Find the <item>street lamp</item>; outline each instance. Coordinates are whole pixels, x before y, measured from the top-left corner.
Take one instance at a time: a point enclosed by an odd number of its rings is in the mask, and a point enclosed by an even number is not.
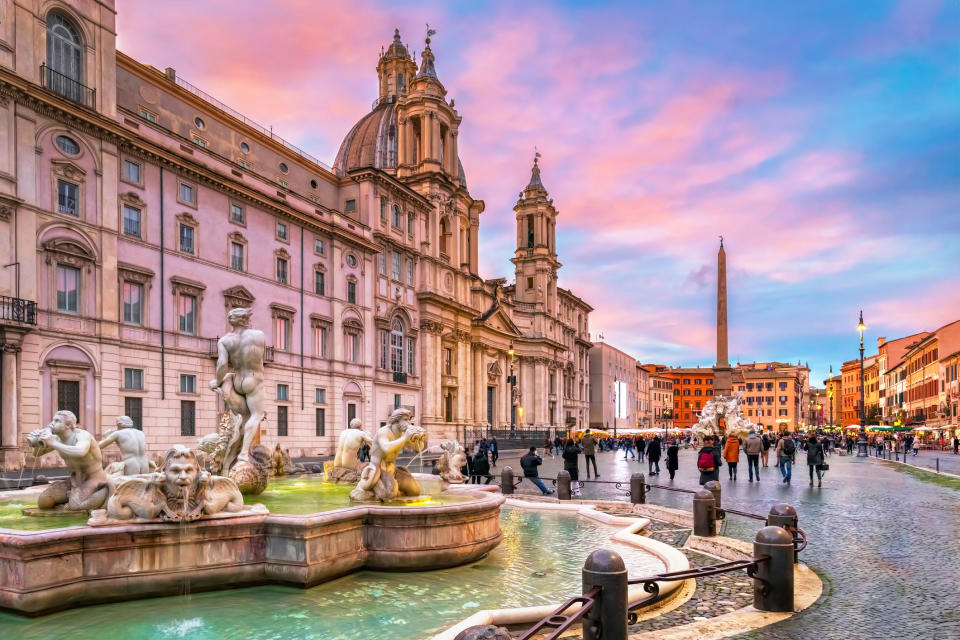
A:
[[[828,400],[829,404],[830,412],[830,426],[833,427],[834,425],[833,406],[834,387],[832,369],[832,365],[830,365],[829,378]]]
[[[615,376],[614,387],[614,437],[616,440],[617,434],[618,401],[619,391],[618,380]]]
[[[864,349],[863,334],[866,327],[864,323],[862,310],[860,310],[859,321],[857,327],[859,334],[860,372],[860,438],[858,444],[859,450],[858,455],[867,456],[865,420],[864,389]]]
[[[510,360],[510,373],[508,377],[508,381],[510,385],[510,425],[511,433],[514,433],[516,428],[516,414],[515,391],[516,379],[514,373],[514,347],[511,341],[507,354]]]

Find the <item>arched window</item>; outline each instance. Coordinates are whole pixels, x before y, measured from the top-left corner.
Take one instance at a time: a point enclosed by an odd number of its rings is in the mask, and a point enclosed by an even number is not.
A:
[[[447,228],[447,220],[445,217],[440,220],[440,236],[439,240],[440,246],[440,251],[443,255],[448,253],[447,242],[447,237],[448,233]]]
[[[402,217],[400,208],[398,205],[394,204],[392,208],[392,226],[396,228],[402,228]]]
[[[392,324],[390,335],[390,358],[391,370],[394,372],[404,372],[404,334],[403,325],[399,318],[395,318]]]
[[[51,12],[47,18],[47,57],[46,66],[54,72],[47,74],[47,87],[55,92],[75,100],[81,100],[82,68],[82,45],[78,30],[69,20],[57,12]]]

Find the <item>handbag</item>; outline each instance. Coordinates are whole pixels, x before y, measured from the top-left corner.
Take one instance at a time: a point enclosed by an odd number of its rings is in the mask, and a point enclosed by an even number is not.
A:
[[[826,471],[830,468],[828,463],[821,463],[816,466],[817,470],[820,471]]]

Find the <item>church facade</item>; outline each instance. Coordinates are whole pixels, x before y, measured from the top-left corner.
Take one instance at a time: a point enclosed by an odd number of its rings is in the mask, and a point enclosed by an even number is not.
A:
[[[328,454],[351,417],[376,427],[398,406],[410,406],[433,440],[461,436],[466,428],[516,425],[561,428],[588,419],[589,304],[557,284],[556,210],[543,184],[537,159],[514,210],[517,227],[514,283],[478,276],[478,230],[485,204],[470,195],[456,145],[462,119],[437,74],[428,39],[418,66],[396,34],[377,64],[378,97],[371,111],[348,132],[333,165],[329,167],[186,82],[172,68],[161,72],[115,51],[113,2],[44,4],[37,0],[16,5],[0,31],[0,261],[0,312],[1,345],[0,458],[5,469],[33,463],[24,435],[46,423],[59,407],[74,410],[83,426],[100,437],[120,415],[131,415],[155,452],[214,430],[219,406],[207,383],[213,376],[215,340],[227,330],[226,312],[237,305],[253,308],[253,325],[267,334],[267,394],[270,411],[261,431],[262,443],[290,448],[293,455]]]

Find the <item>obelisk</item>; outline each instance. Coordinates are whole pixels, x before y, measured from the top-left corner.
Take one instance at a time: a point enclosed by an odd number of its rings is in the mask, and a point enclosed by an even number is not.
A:
[[[717,312],[717,352],[713,385],[714,396],[730,397],[732,393],[732,379],[731,368],[728,359],[727,310],[726,261],[722,235],[721,235],[718,256]]]

